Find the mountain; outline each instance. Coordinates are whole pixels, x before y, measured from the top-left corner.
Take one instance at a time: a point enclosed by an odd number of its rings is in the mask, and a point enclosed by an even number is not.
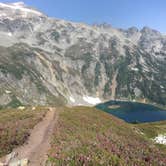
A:
[[[155,30],[145,27],[139,31],[136,27],[132,27],[126,30],[122,29],[117,29],[108,24],[93,25],[89,25],[51,18],[33,8],[27,6],[21,2],[17,3],[0,3],[0,105],[16,107],[19,105],[61,105],[65,104],[76,105],[80,105],[95,104],[99,102],[112,99],[139,100],[145,100],[165,105],[166,101],[166,36]]]

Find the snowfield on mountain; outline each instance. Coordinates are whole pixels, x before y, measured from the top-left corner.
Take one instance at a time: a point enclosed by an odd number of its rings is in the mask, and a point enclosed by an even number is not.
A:
[[[117,29],[107,24],[93,25],[89,25],[81,23],[76,23],[49,17],[33,8],[28,6],[23,3],[7,3],[9,4],[0,3],[0,78],[1,82],[0,87],[0,105],[3,107],[13,105],[27,105],[31,104],[36,105],[63,105],[67,104],[72,105],[83,105],[96,104],[100,101],[104,101],[112,99],[145,101],[165,105],[166,101],[166,36],[155,30],[145,27],[141,31],[134,27],[127,29]],[[97,102],[92,101],[88,96],[96,98]],[[12,93],[5,93],[9,91]]]

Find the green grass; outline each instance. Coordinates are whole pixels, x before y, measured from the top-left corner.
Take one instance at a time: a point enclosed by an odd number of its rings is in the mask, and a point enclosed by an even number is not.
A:
[[[51,148],[49,152],[48,163],[57,166],[98,166],[102,165],[107,166],[107,165],[114,166],[153,166],[165,166],[166,160],[166,147],[164,146],[155,144],[151,139],[160,134],[166,133],[166,122],[162,122],[138,124],[129,124],[111,115],[93,108],[87,107],[75,107],[71,108],[65,107],[60,107],[56,109],[59,112],[58,121],[55,127],[51,142]],[[35,111],[31,111],[33,109],[29,107],[24,110],[10,109],[0,110],[0,157],[11,152],[12,149],[25,143],[29,136],[31,130],[45,115],[47,108],[37,107]]]
[[[89,166],[107,165],[114,166],[132,166],[134,165],[145,166],[149,165],[154,166],[159,165],[164,166],[166,162],[166,157],[165,159],[166,152],[165,150],[157,146],[149,139],[145,138],[145,136],[140,134],[140,129],[135,125],[128,124],[104,112],[98,110],[94,108],[84,107],[79,107],[69,108],[59,108],[59,118],[58,123],[55,127],[55,131],[53,136],[51,150],[50,148],[49,158],[48,162],[49,162],[53,165],[59,166],[63,166],[67,165],[72,166],[82,165]]]
[[[148,123],[144,123],[137,125],[136,125],[140,130],[141,132],[145,133],[148,138],[153,138],[159,135],[160,134],[165,134],[166,132],[166,121],[162,121],[160,122]]]
[[[13,148],[15,148],[18,146],[23,144],[28,139],[30,132],[30,131],[44,116],[47,110],[46,108],[41,108],[39,107],[35,109],[37,110],[32,110],[32,108],[27,108],[24,110],[12,109],[8,109],[0,110],[0,157],[7,154],[11,152]]]
[[[166,121],[160,121],[162,122],[147,123],[139,124],[135,126],[138,128],[143,134],[144,132],[144,135],[146,139],[153,139],[159,135],[162,134],[166,134]],[[158,144],[156,144],[159,148],[165,151],[166,154],[166,145]]]

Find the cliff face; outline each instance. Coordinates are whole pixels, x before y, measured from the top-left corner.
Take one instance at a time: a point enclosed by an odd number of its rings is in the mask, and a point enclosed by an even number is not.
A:
[[[160,33],[145,26],[141,31],[134,27],[125,30],[113,28],[107,24],[90,26],[85,24],[76,23],[50,18],[40,12],[21,3],[7,4],[0,3],[0,94],[0,105],[12,105],[16,106],[20,104],[41,105],[50,105],[65,104],[69,103],[74,105],[83,104],[87,104],[91,100],[95,100],[93,103],[116,98],[119,99],[146,99],[161,104],[166,104],[166,37]]]

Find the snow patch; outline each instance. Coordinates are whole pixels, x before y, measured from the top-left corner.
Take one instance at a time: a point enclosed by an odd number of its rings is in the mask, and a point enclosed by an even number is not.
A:
[[[159,144],[162,144],[166,145],[166,134],[164,135],[161,134],[159,135],[158,136],[154,138],[154,141]]]
[[[135,71],[139,71],[139,69],[137,68],[132,67],[131,70]]]
[[[6,95],[7,94],[11,94],[12,92],[8,90],[5,90]]]
[[[97,105],[95,104],[101,103],[101,100],[98,98],[87,96],[83,96],[83,100],[88,103],[92,105]]]
[[[75,99],[71,96],[69,98],[72,103],[75,103]]]
[[[32,9],[30,9],[23,6],[25,5],[21,2],[17,2],[19,3],[4,4],[6,3],[0,3],[0,7],[4,7],[16,10],[19,10],[25,13],[31,13],[39,15],[42,15],[42,13],[34,10]]]
[[[12,36],[12,33],[10,32],[6,34],[8,34],[8,36]]]
[[[0,17],[4,17],[8,15],[5,13],[0,13]]]
[[[161,84],[160,87],[161,89],[165,89],[164,88]]]

